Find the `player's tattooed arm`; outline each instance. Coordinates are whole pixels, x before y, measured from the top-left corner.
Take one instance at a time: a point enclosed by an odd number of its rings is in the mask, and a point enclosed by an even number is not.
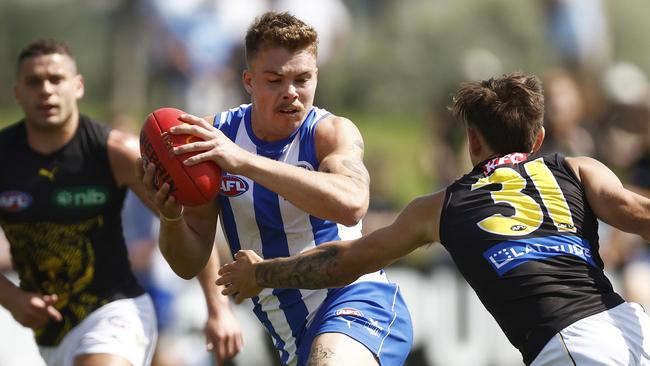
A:
[[[335,269],[338,263],[337,255],[341,249],[334,246],[331,246],[322,248],[318,247],[308,252],[297,256],[265,261],[258,264],[255,269],[255,275],[258,286],[268,288],[295,288],[314,289],[330,287],[336,287],[340,282],[340,277],[337,278]]]
[[[364,149],[364,142],[360,139],[356,139],[350,147],[351,153],[346,155],[344,158],[330,161],[323,161],[320,171],[329,173],[335,171],[336,171],[350,178],[355,185],[362,189],[368,186],[370,181],[370,177],[368,171],[363,163]]]
[[[354,141],[353,148],[355,150],[357,157],[356,159],[346,159],[342,161],[343,166],[350,172],[349,177],[358,185],[362,187],[368,186],[370,179],[368,171],[363,163],[364,147],[364,142],[360,139]]]

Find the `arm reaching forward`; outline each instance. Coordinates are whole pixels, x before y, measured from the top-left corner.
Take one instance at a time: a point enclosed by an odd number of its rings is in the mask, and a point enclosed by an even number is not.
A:
[[[219,272],[221,276],[216,283],[227,287],[221,292],[225,295],[234,295],[237,304],[246,298],[254,297],[264,288],[301,288],[312,289],[344,286],[354,281],[360,276],[380,269],[422,245],[439,241],[438,233],[440,213],[444,198],[444,190],[435,194],[418,198],[413,201],[402,211],[393,224],[354,240],[325,243],[292,257],[264,260],[253,251],[245,250],[236,253],[235,261],[222,267]]]

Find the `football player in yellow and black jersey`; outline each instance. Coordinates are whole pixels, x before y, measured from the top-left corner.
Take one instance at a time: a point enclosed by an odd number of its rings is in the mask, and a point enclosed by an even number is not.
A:
[[[536,154],[544,138],[543,118],[544,104],[541,82],[535,76],[517,72],[488,80],[464,84],[456,93],[450,110],[460,120],[466,122],[470,154],[474,169],[442,191],[415,199],[403,210],[393,224],[355,240],[324,244],[296,256],[262,261],[254,252],[242,251],[236,254],[236,261],[221,268],[219,282],[227,286],[223,293],[236,295],[237,301],[257,294],[262,288],[273,287],[315,288],[340,286],[353,281],[360,275],[381,268],[422,245],[439,242],[449,251],[458,268],[514,346],[520,351],[526,365],[650,365],[650,319],[638,304],[627,302],[615,292],[603,271],[603,263],[598,253],[597,219],[628,232],[636,233],[650,240],[650,200],[626,189],[610,169],[593,159],[585,157],[564,157],[558,154]]]
[[[19,287],[0,275],[0,302],[20,324],[33,329],[40,353],[48,365],[69,366],[108,365],[149,365],[156,343],[157,332],[155,312],[151,301],[132,273],[122,232],[121,211],[127,187],[145,198],[144,188],[135,175],[136,162],[140,154],[137,136],[109,128],[79,113],[77,102],[84,94],[83,80],[66,45],[52,40],[42,40],[27,45],[18,56],[15,98],[25,114],[22,120],[0,131],[0,223],[9,242],[13,266],[19,276]],[[240,339],[241,333],[235,320],[222,322],[220,331],[224,340]],[[208,279],[214,294],[205,293],[207,300],[224,298],[213,285],[214,280]],[[233,319],[228,306],[215,306],[217,310],[226,319]]]

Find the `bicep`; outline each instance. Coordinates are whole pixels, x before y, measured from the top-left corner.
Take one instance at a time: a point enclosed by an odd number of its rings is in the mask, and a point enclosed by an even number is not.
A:
[[[576,167],[589,204],[596,216],[605,222],[624,231],[633,232],[638,232],[638,225],[643,225],[643,220],[647,215],[647,209],[648,199],[641,196],[625,188],[617,176],[606,166],[594,159],[582,157],[570,159],[570,164]]]
[[[320,123],[316,130],[316,144],[317,156],[320,162],[318,171],[344,175],[354,178],[362,184],[367,184],[369,180],[368,171],[363,163],[364,149],[364,143],[360,132],[352,122],[344,118],[336,117],[331,121]]]

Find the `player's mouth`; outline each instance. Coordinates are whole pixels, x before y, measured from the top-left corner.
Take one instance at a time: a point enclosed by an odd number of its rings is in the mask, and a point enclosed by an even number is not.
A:
[[[282,107],[278,109],[278,112],[286,115],[290,115],[292,116],[297,114],[300,112],[300,108],[292,106],[288,106],[286,107]]]
[[[59,107],[58,105],[54,104],[44,103],[46,104],[41,104],[37,106],[37,110],[45,114],[50,115],[54,114],[58,111]]]

